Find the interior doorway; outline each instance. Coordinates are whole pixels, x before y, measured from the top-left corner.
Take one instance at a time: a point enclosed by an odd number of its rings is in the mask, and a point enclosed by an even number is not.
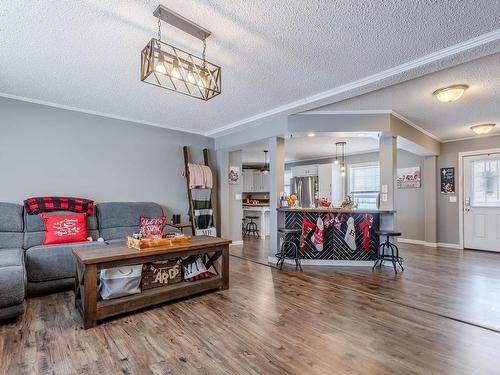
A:
[[[462,163],[463,187],[463,238],[464,248],[500,252],[500,151],[498,152],[486,153],[464,156]]]

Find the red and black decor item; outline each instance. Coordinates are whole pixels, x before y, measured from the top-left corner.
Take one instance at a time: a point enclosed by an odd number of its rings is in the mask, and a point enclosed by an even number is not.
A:
[[[69,197],[34,197],[24,200],[24,206],[28,215],[36,215],[44,212],[63,211],[69,211],[77,213],[85,213],[88,215],[92,215],[94,208],[94,201],[89,199]]]

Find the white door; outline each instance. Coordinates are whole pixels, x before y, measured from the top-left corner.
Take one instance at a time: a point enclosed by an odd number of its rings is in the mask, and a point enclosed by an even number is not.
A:
[[[464,248],[494,251],[500,252],[500,153],[464,157],[463,161],[464,191]]]

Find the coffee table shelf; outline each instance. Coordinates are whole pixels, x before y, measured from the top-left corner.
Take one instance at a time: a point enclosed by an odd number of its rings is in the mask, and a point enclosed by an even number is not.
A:
[[[116,245],[93,248],[74,248],[73,253],[76,260],[75,305],[82,315],[85,329],[96,326],[98,320],[166,302],[194,295],[211,290],[229,289],[229,245],[231,241],[213,237],[203,236],[197,236],[192,238],[192,243],[188,244],[141,250],[128,248],[124,245]],[[97,272],[103,269],[138,264],[194,255],[204,255],[208,256],[207,268],[211,266],[216,267],[218,258],[222,259],[218,274],[209,278],[190,282],[183,281],[173,285],[145,290],[140,293],[124,297],[108,300],[98,300],[97,279]]]

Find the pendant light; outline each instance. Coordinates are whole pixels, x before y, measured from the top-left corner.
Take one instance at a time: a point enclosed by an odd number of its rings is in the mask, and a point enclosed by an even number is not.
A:
[[[261,172],[266,175],[269,173],[269,164],[267,160],[268,150],[264,150],[265,158],[264,166],[265,167],[261,168]]]
[[[158,31],[157,38],[152,38],[141,52],[141,80],[146,83],[207,101],[221,93],[221,68],[206,60],[206,39],[212,34],[207,30],[165,7],[160,4],[153,14],[158,20]],[[161,40],[161,21],[165,21],[171,25],[203,41],[203,50],[201,58],[167,43]]]
[[[343,178],[346,174],[345,159],[345,147],[346,143],[347,142],[343,141],[341,142],[337,142],[335,143],[336,149],[336,154],[334,162],[334,164],[338,165],[340,164],[341,175]]]

